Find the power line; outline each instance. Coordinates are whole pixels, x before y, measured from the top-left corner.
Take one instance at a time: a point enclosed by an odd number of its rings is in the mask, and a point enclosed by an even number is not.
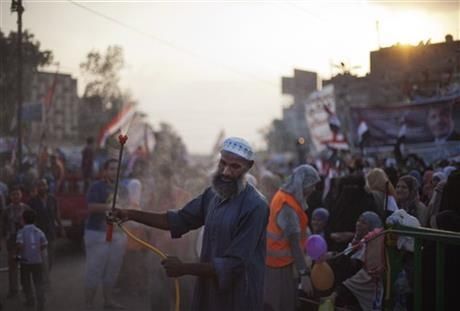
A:
[[[287,2],[285,3],[305,13],[311,17],[315,18],[318,22],[328,22],[330,21],[326,19],[317,14],[314,13],[306,9],[302,6],[298,5],[297,2]]]
[[[95,10],[73,0],[66,0],[70,3],[102,18],[140,35],[146,37],[172,49],[176,50],[182,53],[186,54],[191,57],[196,58],[209,64],[209,59],[193,51],[180,47],[169,41],[161,38],[152,34],[139,29],[125,23],[119,20]],[[238,75],[245,77],[272,87],[279,87],[278,85],[270,81],[266,80],[260,78],[255,75],[245,72],[243,72],[230,66],[220,63],[216,61],[212,60],[212,64],[219,67]]]

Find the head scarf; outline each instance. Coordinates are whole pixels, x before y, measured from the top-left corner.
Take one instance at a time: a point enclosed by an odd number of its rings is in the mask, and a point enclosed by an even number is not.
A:
[[[360,216],[360,219],[364,220],[368,225],[369,227],[369,231],[371,231],[377,228],[382,228],[383,226],[382,222],[379,216],[374,212],[370,211],[365,211],[367,212],[363,212]]]
[[[447,178],[444,172],[440,171],[433,173],[432,178],[433,181],[435,178],[439,179],[439,182],[442,181],[446,180]]]
[[[305,211],[308,207],[306,200],[303,193],[305,188],[312,186],[319,182],[320,178],[317,171],[313,167],[309,165],[301,165],[294,169],[293,173],[289,177],[287,181],[282,185],[281,189],[286,192],[294,196],[294,197]]]
[[[386,191],[386,183],[388,183],[388,194],[393,196],[395,195],[395,191],[393,186],[389,180],[387,175],[383,170],[378,168],[375,168],[370,171],[369,172],[366,177],[366,182],[369,189],[369,190],[373,191],[377,191],[383,193],[387,192]]]
[[[409,191],[408,197],[407,198],[403,200],[399,199],[397,201],[399,207],[404,209],[410,214],[414,216],[416,216],[416,211],[411,209],[415,209],[415,204],[412,204],[417,200],[418,196],[418,182],[415,177],[409,175],[405,175],[401,177],[400,177],[399,181],[403,181],[407,186]]]
[[[363,233],[362,237],[357,231],[351,243],[354,245],[358,244],[364,236],[365,236],[370,232],[377,228],[382,228],[383,226],[382,222],[379,216],[374,212],[370,211],[366,211],[361,214],[358,219],[364,221],[368,226],[368,231],[364,233]]]
[[[329,216],[329,212],[327,209],[320,207],[314,210],[312,214],[312,219],[315,218],[319,218],[321,221],[326,222],[328,221]]]
[[[456,167],[452,166],[448,166],[443,169],[443,172],[445,175],[447,179],[451,173],[456,170]]]

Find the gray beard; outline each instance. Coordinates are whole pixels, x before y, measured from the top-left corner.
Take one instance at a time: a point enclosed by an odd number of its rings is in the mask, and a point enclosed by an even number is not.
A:
[[[244,185],[244,175],[235,180],[230,181],[226,181],[222,180],[222,178],[220,174],[216,173],[213,175],[212,182],[212,186],[213,190],[217,193],[217,195],[223,199],[228,199],[233,196],[237,194],[243,189]]]

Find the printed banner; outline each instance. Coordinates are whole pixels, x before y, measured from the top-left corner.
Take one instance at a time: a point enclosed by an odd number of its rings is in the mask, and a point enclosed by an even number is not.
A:
[[[432,146],[444,145],[447,142],[458,142],[460,145],[460,96],[447,97],[425,100],[420,102],[395,106],[381,107],[351,108],[351,128],[353,129],[349,135],[355,146],[373,147],[393,145],[397,142],[398,138],[404,138],[404,144],[437,143]]]
[[[339,120],[335,113],[335,107],[334,90],[333,85],[329,85],[318,91],[311,93],[305,104],[306,118],[312,141],[317,151],[321,151],[328,146],[335,149],[348,149],[348,145],[343,134],[341,132],[341,125]]]

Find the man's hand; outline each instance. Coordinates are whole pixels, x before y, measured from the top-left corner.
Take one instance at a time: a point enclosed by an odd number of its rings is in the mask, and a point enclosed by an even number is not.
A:
[[[112,211],[111,209],[107,214],[107,219],[110,221],[115,221],[115,222],[119,220],[122,222],[124,222],[129,220],[128,212],[129,211],[118,208],[116,208]]]
[[[330,238],[336,242],[340,243],[347,242],[351,241],[353,239],[354,235],[354,233],[350,232],[335,232],[330,234]]]
[[[313,296],[314,293],[313,288],[311,281],[310,276],[306,275],[302,276],[301,275],[300,281],[301,279],[301,285],[302,289],[309,297]]]
[[[161,262],[161,263],[165,269],[168,276],[171,277],[179,277],[185,274],[183,270],[184,265],[182,261],[179,258],[175,257],[169,257],[169,256],[165,259]]]

